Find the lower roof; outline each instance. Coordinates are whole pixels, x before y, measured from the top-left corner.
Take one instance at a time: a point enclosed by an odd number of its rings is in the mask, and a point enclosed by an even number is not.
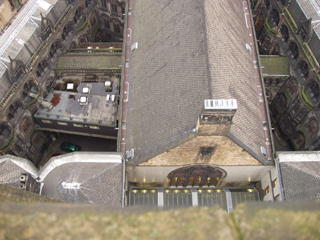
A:
[[[310,152],[295,152],[281,152],[277,153],[278,157],[278,167],[281,177],[281,181],[284,197],[285,201],[305,201],[320,200],[320,156],[318,152],[308,151]]]
[[[91,153],[82,152],[78,153],[65,154],[51,159],[39,172],[39,178],[43,184],[42,193],[40,194],[66,202],[75,203],[106,204],[112,206],[121,206],[122,200],[123,166],[121,153]]]
[[[121,206],[122,196],[122,163],[83,163],[76,162],[74,163],[67,163],[57,167],[50,172],[43,181],[43,186],[41,194],[46,196],[66,202],[75,203],[104,204],[112,206]],[[79,188],[72,188],[64,187],[64,184],[79,184]]]

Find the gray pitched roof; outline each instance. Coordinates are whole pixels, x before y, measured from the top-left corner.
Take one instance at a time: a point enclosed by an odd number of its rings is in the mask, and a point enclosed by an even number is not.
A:
[[[260,151],[260,146],[265,146],[260,110],[253,64],[250,52],[246,50],[246,45],[249,41],[248,31],[245,21],[242,2],[236,2],[232,0],[197,1],[193,0],[159,1],[149,1],[137,0],[133,2],[132,19],[132,34],[131,43],[138,42],[138,49],[131,53],[130,59],[129,80],[130,84],[128,110],[126,150],[135,149],[135,164],[143,162],[188,140],[195,129],[198,117],[201,113],[204,99],[210,98],[217,99],[237,99],[239,108],[234,118],[234,123],[228,136],[261,161],[265,160]]]
[[[280,162],[279,166],[280,166],[282,182],[284,193],[284,197],[286,201],[303,201],[320,200],[320,162],[306,161],[308,162]]]
[[[28,173],[26,171],[8,159],[8,160],[1,162],[0,163],[0,182],[1,184],[5,184],[10,186],[18,188],[20,183],[20,178],[21,174],[26,173]]]
[[[55,168],[47,175],[43,181],[44,185],[41,194],[53,198],[66,202],[75,203],[105,204],[121,206],[122,186],[122,163],[93,163],[75,162],[73,163],[66,163]],[[80,189],[67,189],[62,186],[62,182],[69,183],[80,183]]]
[[[20,181],[21,174],[26,174],[30,178],[36,179],[37,175],[37,170],[35,166],[28,160],[13,156],[9,155],[5,155],[0,158],[0,184],[4,184],[8,185],[12,187],[19,188],[21,184]],[[35,182],[33,190],[37,191],[39,190],[37,185]],[[29,190],[29,185],[28,188]]]

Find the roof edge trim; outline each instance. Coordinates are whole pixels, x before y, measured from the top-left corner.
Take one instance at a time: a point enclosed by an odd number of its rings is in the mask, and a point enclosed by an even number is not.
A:
[[[113,153],[109,152],[103,153],[99,152],[95,153],[91,152],[87,152],[79,153],[75,152],[73,153],[67,154],[50,159],[46,165],[39,171],[39,175],[40,181],[44,181],[43,180],[53,169],[64,164],[71,163],[118,163],[122,163],[123,153]]]

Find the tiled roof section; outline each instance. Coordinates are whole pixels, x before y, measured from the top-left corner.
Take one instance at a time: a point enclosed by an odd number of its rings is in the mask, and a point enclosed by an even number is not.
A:
[[[290,75],[289,68],[289,61],[288,57],[266,55],[262,55],[260,56],[262,71],[264,76],[282,76],[286,75],[288,76]]]
[[[130,86],[128,109],[127,133],[126,146],[127,150],[135,148],[135,164],[143,162],[185,141],[196,126],[198,117],[201,113],[204,99],[208,98],[208,86],[204,17],[202,1],[186,0],[164,1],[156,1],[134,0],[133,4],[132,19],[132,38],[131,43],[138,42],[138,49],[131,53],[129,78]]]
[[[281,162],[280,167],[285,198],[286,201],[303,201],[320,200],[320,162]]]
[[[58,63],[56,69],[60,71],[66,69],[66,70],[75,69],[79,70],[84,69],[96,70],[103,69],[116,69],[120,70],[121,68],[121,61],[122,53],[109,53],[93,54],[89,53],[85,54],[86,53],[83,53],[79,54],[65,54],[60,57],[59,58]]]
[[[196,126],[197,119],[202,110],[203,102],[206,98],[221,99],[237,99],[239,107],[230,131],[229,137],[255,157],[261,161],[266,160],[261,153],[261,146],[265,146],[259,100],[257,92],[257,82],[251,53],[246,49],[246,45],[249,41],[249,35],[246,26],[242,1],[225,0],[203,1],[190,0],[186,1],[139,1],[133,1],[132,19],[133,39],[131,43],[138,42],[138,49],[131,53],[129,78],[130,86],[127,129],[126,150],[135,149],[134,165],[143,162],[186,141]]]
[[[9,160],[7,160],[0,163],[0,182],[1,184],[5,184],[10,186],[18,188],[20,183],[20,178],[21,174],[26,173],[28,173],[23,169],[18,166],[11,161]]]
[[[46,176],[43,182],[44,183],[42,191],[42,195],[57,199],[65,202],[76,203],[104,204],[114,206],[121,206],[122,188],[122,163],[84,163],[76,162],[74,163],[66,163],[55,168]],[[62,182],[69,183],[80,183],[80,189],[67,189],[62,186]]]
[[[259,160],[263,161],[267,159],[261,154],[261,146],[265,147],[265,143],[260,106],[257,90],[257,77],[255,71],[251,53],[246,49],[246,44],[250,42],[244,12],[242,1],[224,0],[225,1],[213,0],[204,0],[207,33],[206,31],[207,40],[211,91],[210,98],[219,99],[237,99],[238,109],[233,119],[233,124],[229,132],[228,136]],[[255,46],[251,46],[252,50]]]

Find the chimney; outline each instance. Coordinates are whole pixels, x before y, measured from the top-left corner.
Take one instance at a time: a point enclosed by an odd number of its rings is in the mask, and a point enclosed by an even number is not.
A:
[[[237,108],[237,99],[205,99],[204,102],[204,107],[200,119],[198,129],[198,136],[225,136],[227,135],[232,124],[233,117],[236,112]]]

